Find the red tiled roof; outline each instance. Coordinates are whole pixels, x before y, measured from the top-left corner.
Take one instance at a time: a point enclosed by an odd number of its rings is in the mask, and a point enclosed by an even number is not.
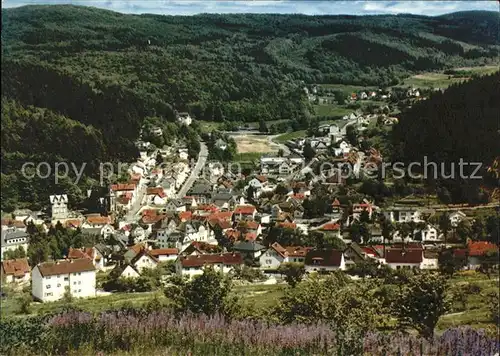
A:
[[[111,218],[108,216],[90,216],[86,218],[87,223],[94,225],[103,225],[110,224],[111,222]]]
[[[228,229],[225,233],[226,237],[232,240],[238,240],[240,238],[241,234],[241,232],[237,230],[233,229]]]
[[[258,180],[260,180],[258,181],[262,183],[267,181],[267,177],[266,177],[262,175],[258,175],[254,177]]]
[[[194,208],[194,210],[203,211],[209,211],[216,212],[218,209],[218,207],[212,204],[205,204],[203,205],[198,205],[198,206]]]
[[[423,262],[423,249],[413,249],[411,248],[406,250],[397,248],[391,248],[386,250],[386,254],[385,258],[387,263],[410,263],[415,264]]]
[[[146,249],[145,245],[143,244],[136,244],[136,245],[129,247],[129,250],[135,251],[133,252],[137,254],[139,253],[143,250]]]
[[[160,210],[154,209],[145,209],[141,211],[142,216],[154,216],[158,215],[159,211]]]
[[[366,255],[377,256],[378,256],[378,253],[371,246],[367,246],[365,247],[361,247],[361,249]]]
[[[467,247],[469,256],[482,256],[486,254],[488,252],[498,251],[498,246],[494,244],[487,241],[478,241],[474,242],[470,241]]]
[[[283,247],[277,242],[275,242],[269,247],[271,248],[277,252],[277,253],[283,257],[285,257],[287,253],[287,250]]]
[[[81,249],[75,249],[70,247],[68,253],[68,259],[80,259],[82,258],[93,259],[94,253],[94,251],[92,247],[85,248]]]
[[[285,247],[286,252],[289,257],[305,257],[309,251],[313,250],[313,247],[292,246],[287,246],[289,247]]]
[[[166,195],[163,188],[161,187],[150,187],[152,188],[147,188],[147,190],[146,194],[149,195],[157,195],[161,197],[162,198],[166,196]]]
[[[17,220],[13,219],[1,219],[1,225],[5,226],[9,226],[19,228],[25,228],[26,226],[26,224],[22,221]]]
[[[224,254],[211,254],[188,256],[180,257],[180,262],[183,267],[201,267],[205,265],[219,264],[230,265],[239,265],[243,263],[243,259],[240,253],[226,253]]]
[[[37,266],[40,272],[43,277],[55,275],[75,273],[80,272],[95,271],[95,268],[91,260],[86,258],[81,258],[83,259],[65,260],[64,261],[48,262],[42,263]]]
[[[237,227],[240,228],[246,228],[254,230],[258,229],[259,225],[261,225],[257,222],[253,221],[240,221]]]
[[[218,246],[217,245],[213,245],[205,242],[197,241],[193,241],[190,246],[194,247],[196,249],[200,252],[205,253],[210,253],[218,250]]]
[[[282,222],[278,223],[278,226],[286,229],[296,229],[297,226],[296,223],[288,222]]]
[[[340,229],[340,225],[337,223],[329,222],[331,223],[327,223],[321,226],[319,230],[326,231],[336,231]]]
[[[114,191],[131,191],[135,190],[136,186],[136,185],[132,183],[127,183],[129,184],[117,184],[111,185],[111,190]]]
[[[228,229],[232,227],[232,222],[227,220],[222,220],[218,219],[220,220],[211,220],[211,221],[214,225],[218,225],[222,230]]]
[[[76,228],[82,225],[82,221],[77,219],[72,219],[70,220],[66,220],[65,222],[65,226],[67,227],[71,227]]]
[[[6,260],[2,261],[2,270],[3,274],[8,275],[12,275],[16,277],[20,277],[28,273],[30,273],[30,268],[28,262],[26,258],[22,258],[18,259]]]
[[[192,212],[190,211],[187,211],[183,212],[179,212],[178,217],[179,215],[179,219],[184,220],[190,220],[192,217]]]
[[[254,213],[256,209],[255,206],[251,205],[237,205],[234,212],[237,214],[244,214],[249,215]]]
[[[142,217],[142,219],[141,219],[144,224],[153,224],[158,222],[162,220],[167,215],[163,214],[159,214],[157,215],[147,215]]]
[[[210,215],[209,218],[210,220],[214,219],[223,220],[231,220],[233,213],[232,211],[227,211],[223,212],[219,211],[220,212],[216,212]]]
[[[161,249],[153,249],[148,252],[154,257],[157,257],[161,255],[177,255],[179,252],[180,251],[176,248],[165,248]]]
[[[340,207],[340,205],[341,205],[339,200],[337,198],[332,202],[332,206],[336,207]]]

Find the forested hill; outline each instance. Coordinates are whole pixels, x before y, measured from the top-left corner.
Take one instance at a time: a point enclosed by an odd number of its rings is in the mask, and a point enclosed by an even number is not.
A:
[[[485,198],[482,194],[480,188],[497,187],[498,179],[489,178],[485,168],[491,165],[500,152],[500,104],[498,100],[500,93],[500,71],[495,74],[483,77],[449,87],[444,93],[438,92],[434,94],[427,100],[420,102],[401,114],[400,123],[394,127],[393,132],[394,153],[393,162],[402,161],[407,163],[414,162],[422,162],[425,155],[428,162],[445,163],[445,173],[447,177],[452,172],[451,163],[455,164],[455,177],[448,179],[438,179],[437,184],[441,186],[441,194],[448,195],[448,199],[455,202],[479,203]],[[460,179],[458,164],[461,158],[465,162],[480,162],[484,165],[476,174],[486,179]],[[470,176],[475,170],[475,165],[464,167],[464,175]]]
[[[30,195],[34,191],[48,193],[52,188],[27,186],[17,174],[20,163],[37,155],[50,162],[58,160],[79,160],[95,164],[99,160],[128,160],[135,156],[136,150],[133,143],[145,118],[149,116],[173,122],[176,111],[189,111],[197,120],[234,121],[251,121],[284,119],[307,123],[313,111],[303,91],[304,83],[337,83],[388,86],[415,72],[491,63],[497,61],[498,14],[486,12],[460,13],[437,17],[411,16],[323,16],[250,14],[181,16],[127,15],[89,7],[59,5],[55,6],[29,6],[2,10],[2,125],[6,125],[11,139],[2,142],[2,190],[10,192],[12,208],[17,200],[24,202],[44,201]],[[57,152],[52,151],[49,138],[56,140]]]

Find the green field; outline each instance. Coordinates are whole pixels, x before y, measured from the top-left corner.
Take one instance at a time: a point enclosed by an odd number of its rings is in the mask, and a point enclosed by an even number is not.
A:
[[[422,88],[447,88],[448,86],[468,80],[469,78],[465,77],[445,74],[443,73],[429,72],[415,75],[408,78],[403,81],[403,84],[397,85],[399,87],[406,87],[410,86]],[[499,70],[499,66],[485,66],[481,67],[467,67],[455,68],[456,71],[472,72],[479,75],[484,75],[491,74]]]
[[[314,105],[316,116],[343,116],[351,113],[354,110],[341,106],[339,106],[335,104],[322,104],[320,105]]]
[[[290,140],[298,138],[306,137],[307,132],[305,131],[307,130],[298,130],[300,131],[296,131],[283,134],[280,135],[275,138],[274,141],[280,143],[284,143]]]

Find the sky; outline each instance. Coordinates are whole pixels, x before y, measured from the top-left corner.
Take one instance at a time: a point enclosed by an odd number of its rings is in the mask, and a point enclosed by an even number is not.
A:
[[[68,4],[92,6],[124,13],[131,13],[136,14],[149,13],[171,15],[192,15],[200,13],[298,13],[310,15],[343,14],[361,15],[409,13],[420,15],[435,16],[457,11],[482,10],[499,11],[499,0],[469,1],[362,1],[353,0],[349,1],[295,0],[277,0],[273,1],[259,0],[242,0],[238,1],[230,0],[221,1],[203,0],[81,0],[2,0],[2,8],[16,7],[31,4]]]

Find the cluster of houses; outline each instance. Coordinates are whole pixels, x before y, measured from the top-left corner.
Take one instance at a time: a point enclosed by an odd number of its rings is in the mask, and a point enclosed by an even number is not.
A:
[[[155,248],[147,242],[134,245],[115,253],[111,247],[100,244],[90,248],[70,249],[66,259],[40,263],[31,269],[26,258],[1,261],[2,282],[18,286],[23,286],[30,283],[34,299],[43,302],[61,300],[68,291],[74,298],[96,297],[96,272],[107,270],[106,266],[111,266],[110,274],[116,278],[138,278],[147,269],[155,269],[164,261],[174,261],[176,274],[190,278],[202,274],[205,267],[210,266],[223,273],[232,273],[237,266],[241,267],[249,261],[259,261],[254,268],[259,268],[268,274],[279,274],[278,269],[283,263],[295,262],[304,264],[306,273],[325,273],[338,270],[347,270],[361,261],[374,261],[388,266],[393,269],[437,269],[437,251],[428,249],[421,243],[394,243],[390,245],[373,245],[361,246],[352,242],[344,251],[333,249],[317,249],[306,246],[283,246],[275,242],[266,247],[260,244],[256,239],[250,238],[245,241],[241,240],[234,244],[233,251],[226,251],[218,245],[194,240],[181,249],[173,248]],[[469,242],[466,248],[454,251],[457,256],[468,256],[468,267],[477,267],[481,262],[481,257],[490,251],[498,251],[498,246],[485,242]]]
[[[372,260],[395,269],[437,269],[438,246],[444,243],[443,234],[428,221],[433,211],[420,206],[399,204],[382,210],[367,199],[348,206],[343,205],[335,195],[338,186],[345,183],[342,168],[331,166],[319,169],[321,174],[309,174],[323,162],[352,164],[355,173],[360,173],[364,162],[382,162],[380,153],[373,149],[364,152],[350,144],[346,138],[349,125],[362,132],[375,117],[354,112],[341,123],[318,127],[324,136],[289,141],[290,154],[262,155],[258,169],[249,175],[234,173],[213,162],[208,163],[209,175],[197,179],[184,196],[178,196],[180,188],[190,174],[187,147],[157,149],[149,154],[143,150],[138,161],[130,166],[128,183],[112,184],[102,198],[108,202],[108,215],[92,214],[83,215],[70,211],[66,194],[50,196],[51,214],[49,219],[31,211],[17,211],[12,219],[2,220],[2,279],[7,283],[25,284],[31,282],[33,296],[40,301],[60,300],[68,292],[77,297],[96,297],[96,273],[101,271],[117,278],[138,278],[148,269],[156,268],[165,262],[173,261],[177,275],[191,277],[201,274],[208,265],[224,273],[230,273],[238,266],[247,265],[270,274],[279,274],[278,269],[284,263],[294,262],[303,263],[307,273],[347,270],[361,261]],[[26,259],[3,259],[5,253],[21,248],[27,251],[29,244],[27,226],[31,221],[46,230],[56,223],[101,238],[98,244],[84,248],[70,248],[65,259],[41,263],[31,268]],[[361,244],[351,241],[348,227],[366,217],[375,222],[374,216],[384,215],[387,221],[394,223],[413,223],[415,229],[402,236],[402,231],[394,231],[389,245],[376,223],[371,224],[370,239]],[[348,246],[344,249],[319,249],[312,246],[286,246],[268,240],[271,230],[307,236],[319,235],[340,239]],[[481,242],[470,242],[464,250],[457,250],[457,254],[467,256],[469,267],[477,266],[481,255],[493,250],[498,251],[498,246]],[[327,210],[319,217],[309,218],[305,208],[313,199],[327,202]],[[135,220],[121,218],[119,213],[128,211],[139,204],[140,208]],[[458,211],[449,214],[452,227],[467,218],[464,213]],[[307,162],[302,151],[307,143],[314,149],[315,157]],[[330,194],[324,197],[313,196],[313,188],[319,184]],[[156,161],[159,154],[166,159],[176,158],[166,167],[159,168]],[[178,121],[188,126],[192,121],[187,113],[178,113]],[[223,148],[222,140],[216,147]],[[153,134],[163,134],[157,130]]]
[[[323,104],[331,104],[334,100],[330,98],[332,98],[334,89],[330,90],[329,89],[319,88],[316,86],[312,86],[311,88],[305,87],[303,89],[309,101],[314,102],[320,105]],[[346,101],[354,102],[360,100],[384,100],[390,98],[391,96],[390,92],[384,91],[382,89],[374,90],[370,90],[359,90],[350,94],[351,95],[346,96]]]

